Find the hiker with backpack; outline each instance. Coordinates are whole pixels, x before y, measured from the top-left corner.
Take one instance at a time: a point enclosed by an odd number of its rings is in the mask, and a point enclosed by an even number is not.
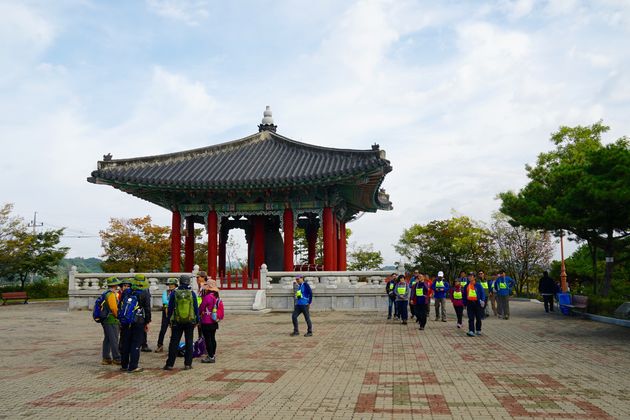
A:
[[[154,353],[162,353],[163,351],[164,338],[169,325],[168,315],[167,311],[168,311],[169,298],[172,293],[177,287],[177,279],[173,278],[168,278],[166,283],[168,288],[162,292],[162,313],[161,326],[158,338],[157,347]]]
[[[171,334],[168,358],[163,370],[172,370],[177,356],[180,338],[185,335],[185,343],[184,370],[192,369],[193,349],[193,340],[194,328],[199,322],[199,308],[197,304],[197,296],[191,289],[190,283],[191,279],[189,275],[180,275],[178,288],[173,291],[169,299],[168,310],[168,316],[171,326]]]
[[[115,277],[108,277],[106,281],[108,289],[95,302],[93,312],[93,319],[101,324],[103,328],[104,337],[102,345],[102,365],[121,364],[121,358],[119,350],[119,339],[120,329],[117,317],[118,309],[118,295],[117,291],[120,281]]]
[[[309,284],[305,282],[302,275],[296,275],[296,282],[294,285],[294,310],[292,315],[293,331],[289,336],[299,336],[299,331],[298,318],[300,314],[304,314],[304,317],[307,324],[307,333],[303,336],[308,337],[312,336],[312,325],[310,317],[309,309],[312,302],[312,290]]]
[[[149,289],[150,285],[144,274],[134,274],[134,280],[136,281],[137,287],[142,293],[147,295],[149,302],[151,302],[151,295]],[[143,335],[143,339],[141,347],[141,352],[151,352],[152,350],[148,345],[148,335],[146,330]]]
[[[217,345],[215,335],[219,327],[219,323],[224,317],[224,308],[222,300],[219,297],[219,290],[215,280],[208,280],[204,289],[204,295],[199,310],[200,314],[201,328],[207,352],[207,357],[201,360],[202,363],[215,363],[215,358]]]
[[[140,356],[140,350],[144,337],[144,333],[148,332],[151,321],[151,302],[148,294],[142,292],[143,285],[132,279],[128,279],[123,282],[131,283],[131,288],[126,289],[123,293],[119,305],[118,317],[121,327],[121,370],[131,373],[143,372],[142,368],[138,367]]]

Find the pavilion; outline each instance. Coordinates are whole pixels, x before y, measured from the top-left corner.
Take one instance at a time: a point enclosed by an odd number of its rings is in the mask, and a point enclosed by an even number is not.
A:
[[[293,271],[294,228],[305,229],[308,245],[308,268],[315,269],[315,253],[318,230],[323,228],[323,269],[327,271],[346,271],[346,224],[364,212],[393,209],[389,197],[380,186],[392,167],[377,143],[367,150],[353,150],[323,147],[299,142],[278,134],[268,106],[257,133],[238,140],[176,153],[125,159],[112,159],[111,154],[105,155],[87,180],[92,183],[108,185],[172,211],[171,258],[171,272],[181,272],[182,225],[185,221],[183,271],[191,272],[194,266],[195,224],[204,224],[208,235],[208,274],[213,278],[225,276],[226,267],[226,244],[230,229],[244,228],[248,247],[249,270],[253,278],[258,278],[260,266],[264,263],[272,270]]]

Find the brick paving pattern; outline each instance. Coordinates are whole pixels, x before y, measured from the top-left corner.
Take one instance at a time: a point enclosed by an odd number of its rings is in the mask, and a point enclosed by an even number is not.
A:
[[[425,331],[418,331],[412,321],[406,326],[385,319],[384,313],[313,312],[314,337],[288,337],[292,329],[289,313],[226,316],[217,334],[219,346],[216,364],[200,364],[196,358],[191,371],[182,371],[183,360],[178,358],[175,371],[162,371],[166,354],[142,353],[140,364],[146,371],[133,375],[117,371],[118,366],[100,366],[101,329],[88,312],[67,312],[63,303],[38,303],[0,307],[0,407],[0,418],[95,418],[111,411],[119,418],[202,418],[211,415],[221,418],[298,418],[302,419],[373,418],[630,418],[630,330],[580,319],[545,314],[540,303],[511,302],[512,318],[507,321],[492,318],[484,321],[482,337],[469,337],[455,327],[452,307],[448,323],[429,321]],[[150,333],[150,344],[154,348],[159,325],[156,321]]]

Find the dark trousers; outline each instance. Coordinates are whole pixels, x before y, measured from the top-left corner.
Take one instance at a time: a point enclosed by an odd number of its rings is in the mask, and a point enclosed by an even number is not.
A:
[[[128,325],[121,325],[121,331],[125,330],[121,335],[121,367],[130,371],[136,369],[138,365],[140,357],[140,349],[144,336],[144,323],[136,322]]]
[[[391,317],[392,315],[392,307],[394,311],[394,317],[398,317],[399,315],[398,307],[396,304],[395,297],[389,296],[388,307],[388,317]]]
[[[299,332],[298,319],[299,316],[302,312],[304,315],[304,317],[307,324],[307,332],[312,332],[312,325],[309,312],[309,305],[295,305],[294,310],[292,315],[292,319],[294,330],[294,332]]]
[[[396,301],[396,304],[398,309],[398,313],[402,321],[407,321],[408,317],[407,307],[408,305],[408,301],[404,300],[399,300],[401,301]]]
[[[159,333],[157,345],[160,347],[163,346],[164,342],[164,338],[169,325],[168,320],[166,309],[167,308],[163,308],[162,311],[161,325]]]
[[[179,347],[179,343],[183,333],[185,337],[185,350],[184,363],[187,367],[192,365],[193,342],[194,326],[190,323],[185,324],[173,324],[171,328],[171,334],[168,357],[166,365],[171,367],[174,366]]]
[[[475,332],[480,332],[482,325],[482,312],[483,310],[479,301],[467,302],[467,312],[469,328],[469,331]]]
[[[415,304],[413,304],[409,303],[409,313],[411,318],[413,318],[415,315]]]
[[[208,357],[215,357],[216,350],[217,346],[215,335],[218,328],[218,323],[214,323],[210,324],[200,324],[206,346]]]
[[[415,308],[415,314],[417,318],[417,322],[420,324],[420,327],[425,327],[427,320],[427,315],[426,304],[424,303],[416,303]]]
[[[464,307],[462,306],[454,306],[454,309],[456,313],[457,319],[457,324],[461,325],[463,322],[463,313]]]
[[[543,295],[544,304],[544,308],[546,312],[552,311],[553,312],[554,311],[553,306],[553,295],[549,295],[545,294],[546,295]]]

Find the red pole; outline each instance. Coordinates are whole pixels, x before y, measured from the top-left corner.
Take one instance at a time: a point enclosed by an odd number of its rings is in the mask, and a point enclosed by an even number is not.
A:
[[[216,279],[217,277],[217,216],[216,211],[213,210],[208,213],[208,274],[211,278]]]
[[[230,289],[231,287],[231,274],[228,270],[227,275],[227,288]]]
[[[324,271],[334,271],[334,250],[333,246],[334,234],[334,224],[332,212],[332,207],[325,207],[323,210],[323,242],[324,264]]]
[[[293,271],[293,264],[294,236],[293,213],[292,209],[288,208],[284,210],[283,219],[284,241],[284,271]]]
[[[192,216],[186,217],[186,226],[185,249],[184,271],[189,272],[193,271],[194,261],[194,242],[195,238],[194,229],[194,223]]]
[[[181,272],[181,213],[175,209],[172,213],[172,219],[171,242],[171,272]]]
[[[254,220],[254,272],[253,274],[255,278],[260,278],[260,266],[264,263],[265,259],[265,222],[266,218],[263,216],[256,216]]]
[[[337,248],[337,269],[340,271],[347,271],[346,248],[346,230],[345,223],[339,223],[339,238]]]
[[[244,268],[242,271],[243,278],[243,282],[249,284],[248,272],[247,268]]]

